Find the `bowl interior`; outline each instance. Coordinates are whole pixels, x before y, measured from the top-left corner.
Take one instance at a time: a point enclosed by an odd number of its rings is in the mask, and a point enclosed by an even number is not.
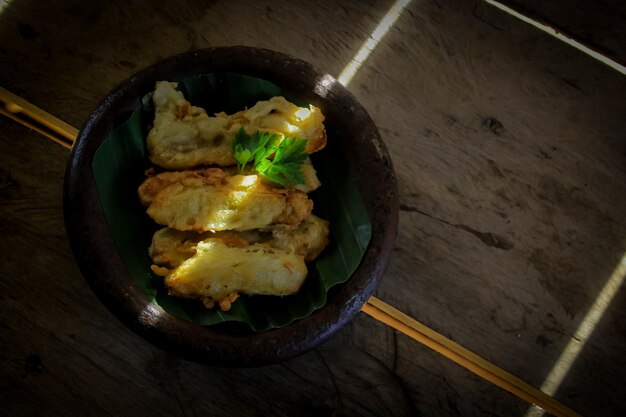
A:
[[[335,286],[346,282],[358,267],[371,239],[372,227],[365,205],[343,155],[336,143],[340,139],[327,124],[328,145],[325,149],[310,156],[323,186],[311,194],[314,204],[314,213],[330,222],[331,244],[316,261],[308,265],[309,273],[304,285],[296,295],[283,297],[257,296],[239,298],[228,312],[222,312],[217,309],[207,310],[197,301],[168,296],[163,284],[163,278],[155,275],[150,269],[151,261],[147,252],[153,234],[159,227],[148,217],[137,196],[137,188],[144,178],[144,171],[151,166],[145,146],[145,139],[154,116],[148,97],[144,97],[143,105],[134,110],[126,120],[121,121],[102,142],[95,152],[91,168],[94,176],[100,205],[116,246],[131,276],[148,300],[173,316],[205,326],[229,322],[238,322],[257,332],[281,327],[308,316],[326,304],[329,290]],[[193,105],[203,107],[209,115],[222,111],[232,113],[253,105],[258,101],[280,95],[301,106],[308,106],[307,102],[293,96],[269,81],[254,77],[226,72],[190,76],[179,81],[178,88]]]

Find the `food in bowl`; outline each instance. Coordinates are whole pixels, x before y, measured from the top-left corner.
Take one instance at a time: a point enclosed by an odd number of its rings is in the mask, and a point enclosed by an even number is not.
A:
[[[209,168],[198,170],[167,172],[148,177],[138,189],[140,199],[147,208],[148,215],[159,224],[168,226],[178,230],[193,230],[198,232],[228,230],[246,231],[280,224],[296,226],[312,214],[313,203],[304,192],[291,188],[271,188],[263,184],[258,175],[229,175],[219,168]]]
[[[273,97],[232,115],[221,112],[210,118],[203,108],[192,106],[176,88],[176,83],[158,81],[153,96],[156,117],[147,138],[147,145],[150,161],[162,169],[177,169],[158,173],[152,168],[146,172],[148,176],[138,189],[139,198],[151,218],[157,223],[166,227],[155,232],[149,251],[153,262],[152,271],[162,277],[170,295],[198,299],[209,309],[218,304],[222,311],[228,311],[241,294],[282,296],[297,293],[307,276],[306,262],[314,261],[328,244],[329,223],[312,214],[313,202],[306,194],[320,186],[308,154],[321,149],[327,144],[322,112],[314,106],[299,107],[282,97]]]
[[[323,148],[326,143],[326,135],[323,123],[324,117],[319,109],[313,106],[309,108],[299,107],[282,97],[273,97],[268,100],[260,101],[250,108],[229,116],[223,111],[210,118],[203,108],[193,106],[185,98],[182,92],[176,90],[176,83],[163,81],[157,82],[153,97],[155,112],[154,125],[147,136],[147,146],[151,160],[154,164],[166,169],[186,169],[200,165],[215,164],[221,166],[230,166],[236,163],[231,147],[231,140],[240,128],[244,127],[247,132],[266,131],[307,139],[305,152],[309,154]]]

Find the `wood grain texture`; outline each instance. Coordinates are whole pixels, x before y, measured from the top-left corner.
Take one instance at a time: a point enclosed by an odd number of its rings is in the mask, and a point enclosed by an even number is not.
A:
[[[539,387],[626,250],[624,215],[625,206],[624,78],[540,33],[523,36],[527,28],[511,18],[485,14],[481,9],[456,10],[451,4],[415,2],[400,20],[396,31],[391,32],[353,82],[356,95],[372,113],[384,135],[398,173],[402,207],[397,252],[377,296],[393,305],[404,306],[409,314],[534,385]],[[623,335],[624,312],[616,300],[606,314],[615,326],[611,331],[597,331],[574,366],[580,371],[569,374],[556,397],[585,415],[614,415],[620,411],[620,389],[614,389],[613,378],[624,379],[624,368],[614,366],[626,345]],[[390,61],[395,63],[395,73],[378,70]]]
[[[397,249],[377,296],[533,385],[540,385],[626,249],[626,167],[624,78],[560,42],[478,2],[414,0],[354,77],[349,87],[376,122],[391,153],[399,181],[402,208]],[[81,398],[80,406],[96,415],[134,411],[191,415],[206,410],[218,413],[233,402],[247,414],[268,414],[271,406],[285,415],[309,405],[319,414],[360,414],[358,402],[369,401],[370,394],[340,394],[316,351],[284,366],[234,372],[203,368],[161,354],[116,322],[85,288],[69,254],[62,229],[60,199],[64,151],[2,121],[2,184],[19,183],[25,192],[5,185],[1,191],[12,203],[2,205],[3,256],[2,273],[2,383],[16,413],[29,416],[47,408],[63,415],[72,411],[71,398]],[[201,47],[242,44],[265,47],[294,55],[338,76],[393,2],[248,2],[244,1],[114,2],[88,4],[79,0],[42,2],[23,0],[11,3],[0,16],[0,84],[78,127],[105,93],[136,70],[172,54]],[[380,402],[368,406],[375,415],[396,400],[398,415],[417,411],[426,415],[523,415],[527,405],[368,318],[360,317],[324,346],[323,358],[334,366],[355,364],[345,356],[376,358],[391,374],[363,361],[366,375],[345,377],[353,385],[389,376],[380,385]],[[617,296],[555,397],[584,415],[621,415],[626,371],[618,365],[626,345],[623,289]],[[280,384],[264,384],[286,378],[291,388],[288,395]],[[207,384],[215,396],[198,398]],[[234,386],[243,386],[246,394],[233,393]],[[309,381],[295,374],[316,374]],[[45,249],[32,252],[32,242]]]

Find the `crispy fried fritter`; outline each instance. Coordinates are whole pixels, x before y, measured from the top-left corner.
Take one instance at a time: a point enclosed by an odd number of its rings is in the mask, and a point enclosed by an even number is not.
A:
[[[271,228],[272,238],[267,242],[270,246],[285,251],[299,254],[304,256],[306,263],[316,259],[323,250],[329,243],[329,222],[314,215],[311,215],[296,228],[282,226],[278,225]]]
[[[148,178],[139,188],[140,199],[147,205],[147,212],[158,224],[165,225],[178,230],[210,231],[225,230],[235,230],[242,231],[256,229],[278,224],[297,225],[311,214],[313,203],[304,192],[293,189],[275,189],[264,186],[257,175],[238,175],[222,177],[219,169],[211,168],[204,170],[162,173]]]
[[[198,233],[191,231],[180,231],[166,227],[155,232],[149,251],[150,256],[156,265],[172,269],[177,267],[196,253],[196,246],[201,241],[209,239],[217,239],[226,245],[232,247],[243,247],[255,244],[263,244],[268,247],[304,256],[306,263],[314,260],[329,243],[328,237],[329,233],[328,222],[312,214],[296,228],[281,226],[270,227],[264,231],[253,230],[244,232],[228,231]]]
[[[206,169],[167,172],[165,172],[155,175],[150,175],[140,186],[138,190],[139,197],[142,204],[147,207],[151,204],[158,193],[170,186],[179,183],[185,185],[189,185],[200,186],[204,185],[209,186],[217,186],[225,182],[226,174],[221,168],[208,168]]]
[[[308,157],[302,165],[300,169],[305,179],[304,184],[298,184],[293,187],[306,193],[312,192],[321,186],[321,183],[317,176],[317,173],[310,159]]]
[[[228,130],[231,124],[229,117],[224,114],[209,117],[204,109],[192,106],[179,91],[175,90],[176,83],[162,82],[157,82],[153,97],[156,112],[153,126],[147,137],[147,147],[151,161],[155,164],[164,168],[173,169],[182,169],[189,168],[204,164],[230,165],[235,163],[231,150],[230,139],[232,135],[228,136]]]
[[[232,247],[225,244],[219,239],[210,238],[197,243],[196,254],[165,276],[165,284],[172,295],[194,298],[209,297],[219,303],[233,293],[276,295],[288,295],[297,292],[308,274],[303,256],[270,248],[260,243],[243,247]]]
[[[299,138],[307,139],[305,152],[309,154],[324,148],[327,140],[323,123],[324,117],[319,108],[312,106],[308,108],[299,107],[280,96],[276,96],[267,101],[259,101],[249,109],[238,112],[229,117],[234,128],[233,134],[242,126],[249,134],[257,130],[278,133]],[[217,115],[224,115],[224,112]]]
[[[270,233],[255,230],[242,232],[230,231],[208,232],[199,233],[192,231],[180,231],[167,227],[155,231],[149,251],[150,257],[156,265],[165,267],[172,269],[177,267],[196,253],[196,246],[198,242],[211,238],[218,239],[228,246],[235,247],[241,247],[268,240]]]
[[[196,253],[196,246],[199,241],[210,237],[210,232],[200,234],[195,232],[185,231],[180,231],[166,227],[156,231],[153,237],[151,245],[149,248],[149,254],[152,260],[157,266],[172,269],[177,267]]]
[[[282,97],[274,97],[267,101],[259,101],[251,108],[234,114],[230,116],[222,112],[210,117],[204,109],[192,106],[184,97],[182,93],[175,89],[176,83],[162,81],[157,83],[153,96],[156,111],[153,127],[150,131],[147,140],[147,146],[151,161],[155,164],[167,169],[187,169],[202,165],[214,164],[225,166],[236,164],[231,149],[231,139],[242,126],[250,134],[257,130],[266,131],[307,139],[306,153],[311,153],[323,148],[326,143],[326,135],[323,123],[324,117],[318,108],[311,106],[307,108],[301,108],[289,102]]]

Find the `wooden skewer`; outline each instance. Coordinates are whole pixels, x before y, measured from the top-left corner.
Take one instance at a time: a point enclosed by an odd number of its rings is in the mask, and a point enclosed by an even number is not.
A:
[[[33,130],[51,140],[71,150],[71,144],[56,135],[49,132],[43,129],[32,123],[28,119],[17,117],[15,114],[5,110],[4,108],[0,108],[0,114],[10,118],[27,127]]]
[[[0,86],[0,113],[14,120],[56,142],[70,149],[78,134],[78,129],[75,128],[5,89]]]
[[[488,381],[508,391],[522,399],[540,407],[547,412],[560,417],[580,417],[580,415],[548,395],[511,374],[498,367],[444,336],[375,297],[371,297],[363,307],[363,312],[399,331],[430,348]]]
[[[488,381],[496,385],[558,417],[580,417],[580,415],[551,397],[477,355],[375,297],[371,297],[362,308],[363,312],[432,349]],[[0,113],[34,130],[61,145],[70,149],[78,134],[78,130],[30,103],[0,87],[0,100],[3,105],[0,109]]]

